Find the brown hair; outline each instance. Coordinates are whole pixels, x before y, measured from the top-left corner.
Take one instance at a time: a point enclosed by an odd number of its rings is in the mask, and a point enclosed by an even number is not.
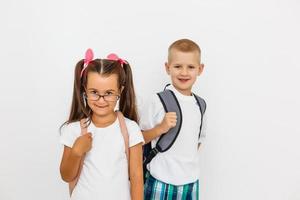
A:
[[[123,114],[126,117],[137,122],[138,117],[137,114],[135,94],[134,88],[131,68],[129,64],[124,63],[122,64],[118,61],[111,60],[105,59],[95,59],[90,62],[87,67],[84,71],[81,78],[80,75],[84,65],[84,60],[80,60],[75,67],[73,95],[72,103],[69,118],[63,125],[68,124],[72,122],[79,121],[84,118],[88,118],[90,123],[92,111],[88,105],[86,100],[84,97],[85,88],[87,83],[87,77],[89,72],[96,72],[102,75],[118,74],[118,87],[121,91],[122,86],[124,87],[120,97],[119,104],[119,109]]]
[[[182,39],[178,40],[174,42],[169,46],[168,51],[168,57],[170,57],[170,53],[172,49],[174,49],[184,52],[190,52],[197,51],[201,56],[201,50],[199,46],[193,41],[188,39]]]

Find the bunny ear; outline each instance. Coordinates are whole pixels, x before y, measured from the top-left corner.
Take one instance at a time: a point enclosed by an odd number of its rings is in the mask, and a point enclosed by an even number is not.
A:
[[[88,48],[85,54],[85,58],[84,62],[85,64],[89,64],[89,61],[90,63],[93,59],[94,55],[92,49],[89,48],[89,50]]]
[[[118,61],[121,65],[123,68],[123,64],[128,64],[127,61],[123,60],[123,59],[118,57],[116,54],[112,53],[108,55],[107,58],[109,60],[111,60]]]
[[[92,49],[89,48],[89,50],[88,48],[85,54],[84,65],[82,71],[81,69],[80,77],[82,77],[84,71],[87,67],[89,63],[93,60],[94,55]]]
[[[112,60],[113,60],[117,61],[119,58],[116,54],[112,53],[108,55],[107,58],[107,59]]]

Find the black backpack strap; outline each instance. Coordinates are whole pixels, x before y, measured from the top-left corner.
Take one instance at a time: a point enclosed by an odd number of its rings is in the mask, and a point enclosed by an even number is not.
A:
[[[176,139],[180,131],[182,124],[182,112],[178,101],[173,91],[166,89],[168,90],[158,93],[158,95],[162,103],[165,110],[165,112],[176,112],[177,117],[177,121],[176,126],[172,128],[166,133],[162,134],[157,143],[156,144],[156,149],[160,152],[164,152],[166,151],[172,146]]]
[[[168,150],[174,143],[180,131],[182,123],[182,114],[180,106],[178,101],[174,93],[170,90],[167,89],[162,92],[156,94],[160,97],[159,98],[164,108],[165,112],[176,112],[177,117],[177,121],[176,126],[172,128],[166,133],[162,134],[157,142],[155,147],[150,150],[149,147],[151,143],[147,144],[147,147],[145,147],[145,151],[146,153],[144,161],[144,171],[146,166],[146,165],[151,162],[152,159],[156,156],[158,152],[164,152]]]
[[[169,83],[165,85],[164,90],[164,92],[167,88],[167,87],[171,85],[170,83]]]
[[[201,114],[201,121],[199,134],[199,138],[200,138],[202,127],[203,121],[203,117],[206,110],[206,103],[204,99],[195,94],[192,95],[195,97],[195,98],[199,107]]]

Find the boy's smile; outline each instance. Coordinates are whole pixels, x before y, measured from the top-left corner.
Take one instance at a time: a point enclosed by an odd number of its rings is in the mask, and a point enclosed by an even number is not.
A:
[[[189,52],[184,52],[174,49],[172,49],[170,53],[169,60],[165,65],[167,73],[171,76],[171,80],[173,85],[178,91],[184,95],[191,95],[191,90],[193,85],[197,78],[201,73],[203,69],[204,65],[200,63],[200,56],[198,52],[197,51]]]

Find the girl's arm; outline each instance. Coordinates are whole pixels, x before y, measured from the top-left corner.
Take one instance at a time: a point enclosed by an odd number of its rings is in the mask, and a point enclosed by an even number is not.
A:
[[[70,182],[75,179],[76,175],[77,176],[80,165],[80,164],[82,157],[83,156],[76,155],[72,150],[72,148],[65,146],[64,145],[64,150],[62,159],[60,167],[60,172],[62,179],[66,182]]]
[[[72,148],[65,146],[64,145],[64,150],[60,167],[60,171],[62,179],[67,182],[70,182],[75,179],[78,173],[78,171],[80,167],[81,160],[83,159],[83,155],[91,149],[92,138],[90,133],[81,136],[77,138]]]
[[[143,178],[143,169],[142,164],[143,166],[142,159],[142,143],[140,143],[130,148],[129,151],[130,156],[129,167],[130,184],[131,184],[130,190],[131,194],[131,200],[143,200],[143,189],[144,191],[143,183],[144,185]]]

